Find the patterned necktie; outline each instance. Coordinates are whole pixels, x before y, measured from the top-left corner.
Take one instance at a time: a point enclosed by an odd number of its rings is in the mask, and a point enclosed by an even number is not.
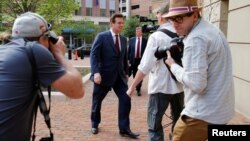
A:
[[[118,36],[119,35],[115,35],[116,39],[115,37],[115,47],[118,54],[120,53],[119,43]]]
[[[140,38],[138,38],[137,47],[136,58],[140,58]]]

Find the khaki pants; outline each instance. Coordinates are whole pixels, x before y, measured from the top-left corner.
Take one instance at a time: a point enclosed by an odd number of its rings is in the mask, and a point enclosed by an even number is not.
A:
[[[206,141],[208,137],[208,123],[204,121],[197,119],[192,118],[185,115],[182,115],[178,120],[174,128],[173,137],[173,141]]]

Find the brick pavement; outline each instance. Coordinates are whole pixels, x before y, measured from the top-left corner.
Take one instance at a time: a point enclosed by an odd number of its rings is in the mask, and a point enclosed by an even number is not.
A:
[[[90,119],[91,102],[92,96],[91,96],[93,87],[91,82],[86,82],[85,87],[86,93],[83,99],[74,100],[67,98],[62,95],[54,95],[52,98],[51,116],[52,122],[52,130],[54,134],[55,141],[131,141],[136,139],[130,139],[119,135],[117,116],[118,101],[115,94],[112,90],[103,101],[102,110],[102,121],[100,125],[100,132],[96,135],[92,135],[90,131],[91,124]],[[148,98],[147,91],[147,76],[143,83],[142,92],[142,96],[139,97],[135,95],[132,98],[132,107],[130,116],[131,120],[131,129],[136,132],[138,132],[142,135],[136,140],[141,141],[147,141],[147,123],[146,119],[147,111],[147,102]],[[37,121],[37,130],[36,132],[37,136],[36,141],[42,136],[50,135],[45,125],[41,114],[38,114]],[[246,118],[237,112],[235,116],[230,122],[230,124],[250,124],[250,119]],[[77,61],[71,60],[72,64],[76,66],[89,66],[89,61],[88,57],[84,57],[86,59]],[[166,127],[168,128],[164,128],[165,140],[168,141],[168,134],[171,127]],[[169,123],[171,121],[164,115],[163,124]],[[132,80],[130,77],[129,84],[130,84]],[[169,114],[169,109],[166,113]]]

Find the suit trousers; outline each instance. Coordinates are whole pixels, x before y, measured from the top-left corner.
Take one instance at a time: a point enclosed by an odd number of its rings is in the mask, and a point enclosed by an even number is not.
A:
[[[110,87],[104,86],[99,85],[94,83],[93,97],[92,100],[92,108],[91,117],[92,127],[97,128],[101,121],[101,107],[103,99],[104,99],[109,91],[110,91],[112,87],[119,100],[118,115],[118,125],[120,130],[125,130],[130,129],[130,121],[129,116],[131,108],[131,99],[126,93],[126,92],[128,89],[128,85],[124,83],[120,77],[119,75],[114,85],[115,86]],[[108,103],[111,104],[113,103]],[[109,113],[112,114],[114,113]]]
[[[139,59],[135,58],[134,62],[135,63],[131,65],[132,70],[133,78],[135,78],[136,74],[137,73],[139,64],[140,64],[141,58],[137,58]],[[136,90],[139,91],[141,90],[141,88],[143,80],[142,81],[141,80],[137,86],[136,85]]]
[[[164,94],[162,93],[150,94],[148,105],[148,115],[147,119],[148,125],[148,134],[149,132],[148,139],[150,141],[164,141],[164,134],[163,130],[162,121],[163,115],[164,115],[169,104],[170,104],[171,108],[171,116],[173,120],[172,122],[173,124],[172,125],[174,126],[177,120],[178,119],[183,108],[184,102],[184,94],[182,91],[181,93],[175,94]]]

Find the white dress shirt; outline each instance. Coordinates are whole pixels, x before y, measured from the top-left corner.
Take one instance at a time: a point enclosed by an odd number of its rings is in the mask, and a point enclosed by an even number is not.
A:
[[[120,38],[120,34],[115,34],[112,30],[111,28],[110,30],[111,34],[113,38],[113,39],[115,45],[116,36],[114,35],[118,35],[118,39],[119,43],[118,41],[119,44],[119,48],[121,52],[121,47]]]

